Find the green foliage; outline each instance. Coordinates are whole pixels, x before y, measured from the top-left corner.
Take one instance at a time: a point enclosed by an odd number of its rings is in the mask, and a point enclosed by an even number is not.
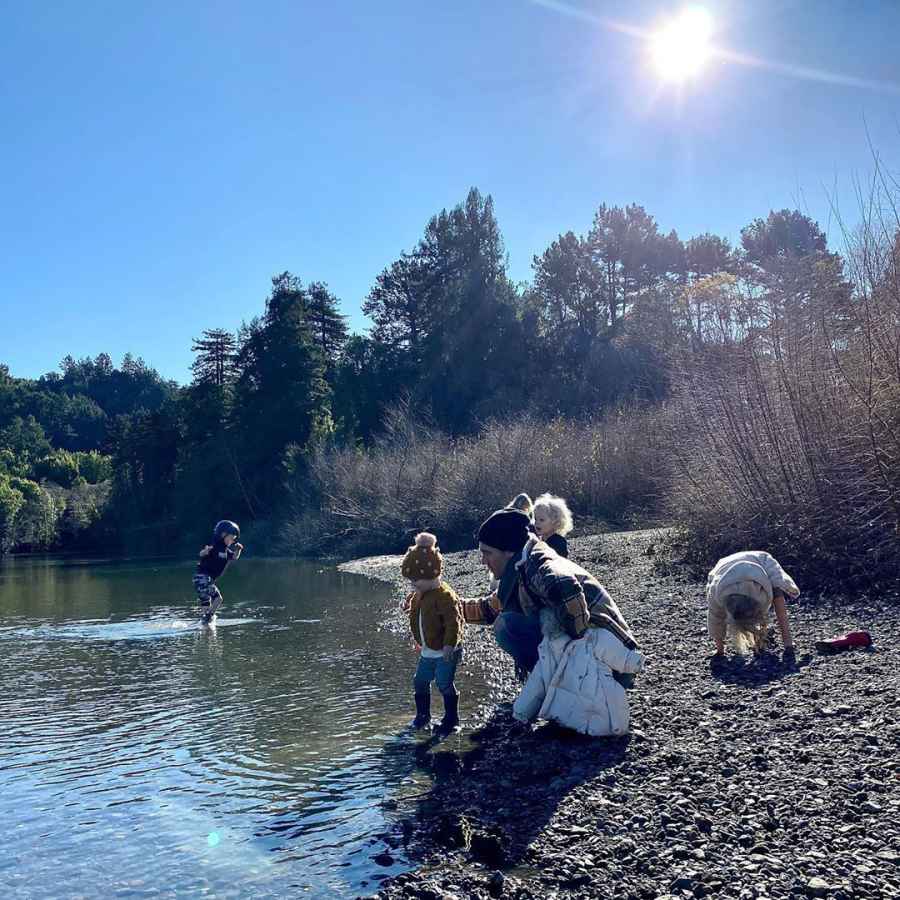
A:
[[[802,257],[826,252],[826,238],[816,222],[798,211],[784,209],[776,213],[772,210],[766,220],[757,219],[741,231],[741,241],[748,261],[765,267],[775,259],[787,256]]]
[[[618,522],[666,511],[686,523],[695,556],[736,543],[778,541],[789,552],[836,559],[842,547],[900,573],[895,546],[900,513],[896,460],[900,455],[900,394],[896,373],[900,238],[863,229],[852,267],[829,249],[817,224],[796,210],[773,211],[742,230],[740,247],[707,232],[683,241],[639,205],[599,206],[587,233],[564,232],[533,260],[533,283],[512,285],[492,198],[472,188],[462,203],[430,217],[419,240],[378,275],[362,307],[373,323],[366,335],[350,335],[338,300],[322,281],[305,281],[288,271],[275,275],[263,312],[234,333],[213,326],[194,340],[193,382],[181,389],[129,354],[117,369],[108,355],[64,359],[58,372],[33,380],[15,378],[0,364],[0,549],[57,546],[160,552],[203,537],[212,521],[225,517],[258,524],[260,534],[289,534],[291,549],[331,551],[343,539],[374,549],[405,546],[410,528],[432,526],[463,543],[480,515],[520,490],[563,492],[579,513]]]
[[[63,450],[57,450],[37,461],[32,467],[33,476],[40,479],[50,480],[63,487],[69,488],[73,486],[79,478],[79,462],[76,454]]]
[[[50,452],[51,444],[47,441],[43,429],[32,415],[24,419],[16,415],[8,425],[0,431],[0,446],[9,451],[15,470],[23,475],[31,463]]]
[[[521,405],[528,389],[520,355],[525,342],[520,320],[518,295],[507,277],[505,251],[490,196],[485,198],[473,187],[464,203],[431,218],[417,247],[382,272],[362,308],[374,320],[373,339],[387,350],[380,361],[388,366],[385,390],[380,400],[381,409],[407,395],[432,414],[436,422],[454,434],[471,430],[479,419],[499,414],[505,407]]]
[[[15,543],[15,524],[16,518],[25,501],[22,492],[13,485],[10,478],[0,474],[0,553],[7,552]]]
[[[21,494],[23,502],[15,516],[12,525],[12,543],[19,548],[35,550],[47,548],[53,544],[57,534],[56,529],[59,512],[52,496],[40,485],[33,481],[26,479],[12,478],[9,485]]]
[[[307,315],[308,295],[298,280],[285,273],[273,279],[273,290],[267,301],[265,315],[243,329],[237,363],[238,372],[231,432],[220,436],[234,462],[235,474],[247,511],[253,516],[271,508],[281,487],[272,477],[277,470],[285,448],[290,444],[308,448],[319,437],[330,412],[331,389],[326,379],[326,362]]]
[[[75,454],[77,462],[78,474],[86,483],[95,485],[111,479],[114,471],[111,456],[99,453],[95,449],[88,452],[79,452]]]

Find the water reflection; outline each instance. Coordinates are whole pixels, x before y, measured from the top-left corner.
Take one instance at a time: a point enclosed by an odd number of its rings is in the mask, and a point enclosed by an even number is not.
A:
[[[225,602],[216,628],[200,627],[194,617],[189,565],[160,562],[93,564],[38,560],[16,561],[0,568],[0,848],[0,894],[5,897],[100,896],[131,892],[213,893],[217,896],[277,896],[301,890],[318,897],[356,896],[362,882],[402,869],[404,862],[396,853],[393,865],[377,866],[371,858],[385,847],[372,838],[387,831],[393,815],[383,800],[423,789],[415,763],[416,738],[402,730],[409,719],[414,652],[399,637],[376,627],[390,592],[352,576],[297,562],[244,560],[222,579]],[[469,676],[466,687],[469,697],[483,695],[485,689]]]

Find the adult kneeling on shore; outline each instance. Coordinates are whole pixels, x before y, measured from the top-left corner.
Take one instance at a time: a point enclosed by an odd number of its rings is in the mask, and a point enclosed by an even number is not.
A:
[[[630,629],[620,610],[601,584],[588,572],[570,560],[560,556],[530,531],[528,515],[518,510],[506,508],[494,512],[479,528],[478,539],[482,562],[499,581],[496,594],[475,600],[462,600],[464,619],[471,624],[493,625],[498,645],[512,656],[517,666],[527,672],[533,670],[538,658],[538,647],[543,637],[540,614],[542,609],[551,610],[562,632],[574,639],[581,638],[590,625],[611,625],[630,637]]]
[[[470,623],[493,624],[498,644],[512,656],[518,668],[531,673],[513,709],[516,717],[527,722],[539,716],[590,735],[628,733],[628,703],[621,683],[643,667],[643,658],[620,610],[600,583],[584,569],[560,555],[530,532],[528,516],[516,509],[501,509],[490,516],[479,529],[478,538],[483,563],[500,581],[496,596],[462,602],[464,619]]]

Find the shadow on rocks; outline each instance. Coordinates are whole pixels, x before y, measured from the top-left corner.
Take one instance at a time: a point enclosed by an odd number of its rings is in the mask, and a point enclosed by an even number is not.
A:
[[[497,870],[529,864],[531,846],[557,813],[569,794],[621,763],[628,751],[629,738],[590,738],[547,723],[536,728],[521,725],[512,719],[508,703],[499,707],[482,727],[464,737],[469,748],[457,751],[426,743],[416,749],[417,762],[435,776],[433,788],[420,799],[412,820],[414,854],[424,862],[430,856],[456,852],[464,859]],[[575,846],[583,836],[592,832],[592,823],[559,820],[553,824],[554,839]],[[615,784],[615,774],[607,774],[608,784]],[[572,878],[578,879],[577,864],[573,863]],[[566,868],[566,859],[560,858],[560,868]]]
[[[762,685],[780,680],[799,671],[810,663],[811,657],[807,654],[797,657],[766,651],[760,654],[748,657],[738,655],[722,657],[711,657],[710,662],[710,672],[713,678],[724,683],[748,686]]]

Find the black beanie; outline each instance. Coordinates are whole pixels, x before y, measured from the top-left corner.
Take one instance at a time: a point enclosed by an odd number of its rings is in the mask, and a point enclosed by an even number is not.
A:
[[[506,508],[497,510],[483,522],[478,531],[478,541],[502,551],[513,552],[520,551],[530,537],[529,528],[530,520],[527,514],[517,509]]]

